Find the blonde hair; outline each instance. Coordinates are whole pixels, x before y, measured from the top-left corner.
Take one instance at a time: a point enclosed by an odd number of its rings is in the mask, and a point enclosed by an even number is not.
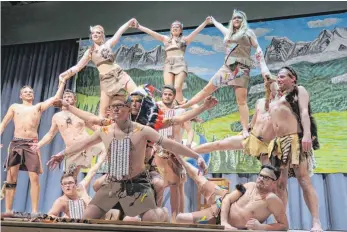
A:
[[[91,39],[91,34],[94,29],[99,29],[103,35],[103,42],[105,42],[105,33],[104,28],[100,25],[96,25],[94,26],[90,26],[90,37]]]
[[[235,9],[233,13],[232,17],[229,23],[228,30],[229,28],[229,33],[225,36],[224,40],[232,40],[236,41],[242,38],[249,28],[248,26],[246,14],[242,11],[237,10]],[[240,27],[238,31],[236,33],[233,25],[233,19],[236,14],[240,15],[242,18],[242,22]]]
[[[178,24],[180,26],[181,30],[181,32],[179,36],[180,38],[183,34],[183,25],[180,21],[176,20],[171,24],[171,28],[174,24]],[[171,30],[170,32],[170,37],[172,37]]]

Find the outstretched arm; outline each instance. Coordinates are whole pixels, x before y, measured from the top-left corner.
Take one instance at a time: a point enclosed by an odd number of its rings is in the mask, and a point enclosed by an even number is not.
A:
[[[9,122],[13,119],[14,115],[14,104],[12,104],[9,108],[7,112],[0,125],[0,135],[2,134]]]
[[[59,216],[61,212],[64,212],[64,205],[60,197],[54,202],[54,203],[51,209],[49,210],[48,215],[51,216],[55,217],[59,217]]]
[[[187,133],[187,141],[186,146],[189,148],[191,148],[191,145],[194,139],[194,132],[193,128],[191,124],[192,123],[188,121],[189,122],[185,122],[183,125],[183,126]]]
[[[46,135],[37,143],[37,148],[36,148],[37,150],[44,146],[45,145],[51,142],[53,138],[54,138],[58,131],[58,127],[55,120],[55,119],[54,115],[52,119],[52,124],[50,129]]]
[[[111,38],[106,42],[110,43],[111,47],[115,46],[119,41],[122,35],[131,25],[131,24],[135,23],[135,19],[131,19],[128,21],[119,28],[112,38]]]
[[[252,46],[256,49],[256,53],[255,53],[257,61],[259,62],[261,70],[262,75],[265,81],[268,78],[270,78],[270,73],[265,61],[263,52],[258,42],[257,38],[255,34],[252,30],[248,30],[248,34],[249,33]]]
[[[52,106],[54,101],[57,99],[63,98],[62,97],[64,90],[65,84],[60,84],[58,88],[58,90],[55,95],[55,96],[52,97],[41,103],[40,104],[40,108],[41,112],[42,112],[46,110],[51,106]]]
[[[190,157],[198,160],[198,165],[205,173],[207,170],[206,164],[203,158],[195,152],[183,145],[173,140],[165,138],[153,129],[145,125],[144,130],[143,130],[147,140],[154,142],[158,145],[163,147],[165,149],[170,151],[175,154],[179,154],[183,156]]]
[[[304,87],[300,86],[299,85],[298,90],[299,103],[301,118],[301,122],[303,130],[303,136],[302,143],[303,151],[305,152],[309,151],[312,147],[311,129],[311,123],[309,115],[309,108],[308,110],[309,104],[309,95],[307,91]]]
[[[218,104],[218,100],[214,97],[210,96],[205,99],[204,103],[197,108],[187,111],[182,114],[178,116],[174,116],[174,117],[170,119],[166,119],[166,117],[163,121],[163,128],[169,127],[176,124],[183,124],[183,123],[191,120],[196,117],[200,114],[207,110],[209,110],[216,106]]]
[[[164,43],[165,41],[169,39],[167,36],[160,34],[150,29],[139,24],[138,23],[137,27],[139,30],[144,32],[150,35],[157,40],[158,40]]]
[[[211,18],[212,22],[215,26],[215,27],[221,31],[223,35],[224,36],[225,36],[229,33],[229,29],[225,27],[220,23],[212,17]]]
[[[90,51],[91,50],[87,49],[83,56],[78,62],[77,64],[59,75],[59,80],[64,83],[66,83],[66,80],[70,79],[73,76],[86,66],[89,62],[90,58]]]
[[[187,44],[187,45],[192,42],[197,34],[199,34],[199,33],[205,26],[209,24],[211,20],[210,17],[207,17],[203,23],[198,27],[190,34],[186,37],[185,36],[185,40]]]
[[[75,143],[56,155],[52,156],[50,160],[47,163],[48,166],[52,169],[53,169],[65,158],[82,151],[87,148],[96,144],[102,141],[101,137],[100,136],[100,131],[97,131],[92,135],[83,140],[79,141]]]

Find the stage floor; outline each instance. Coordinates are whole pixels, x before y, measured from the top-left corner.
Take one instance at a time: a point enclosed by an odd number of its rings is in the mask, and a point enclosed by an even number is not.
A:
[[[9,221],[5,220],[1,222],[1,231],[4,232],[76,232],[80,231],[87,232],[103,231],[136,232],[175,232],[173,231],[186,232],[196,231],[203,232],[212,232],[223,231],[222,227],[213,225],[191,224],[184,224],[160,223],[138,222],[127,222],[127,223],[118,221],[110,222],[112,221],[106,222],[109,224],[93,224],[71,223],[47,223],[41,222],[13,221]],[[291,232],[307,232],[304,230],[288,230]],[[243,230],[236,230],[239,231],[245,231]]]

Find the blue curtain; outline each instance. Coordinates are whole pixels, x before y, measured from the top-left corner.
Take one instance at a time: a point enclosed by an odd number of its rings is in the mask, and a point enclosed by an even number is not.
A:
[[[19,96],[20,88],[25,85],[30,85],[34,90],[35,97],[34,104],[45,100],[55,95],[58,88],[58,75],[76,63],[78,50],[78,45],[75,40],[70,40],[66,41],[50,42],[32,44],[5,46],[1,47],[1,64],[2,68],[1,73],[1,117],[3,118],[11,104],[16,103],[21,103]],[[61,195],[61,191],[59,183],[61,175],[61,171],[50,172],[44,164],[44,175],[40,175],[40,180],[41,190],[39,207],[42,212],[46,212],[51,207],[54,200]],[[15,211],[22,211],[31,212],[30,186],[27,172],[19,172],[17,184],[17,189],[13,206]],[[41,149],[42,163],[45,164],[49,159],[51,155],[55,154],[65,146],[59,134],[50,144]],[[7,155],[7,149],[10,142],[13,138],[14,125],[11,121],[1,136],[1,142],[4,146],[1,150],[1,163],[2,167]],[[43,113],[38,131],[40,140],[48,131],[51,125],[51,121],[53,114],[57,112],[57,109],[51,108]],[[1,186],[6,178],[6,173],[2,168],[1,175]],[[2,212],[6,206],[2,203]],[[67,83],[67,87],[70,87],[70,83]]]

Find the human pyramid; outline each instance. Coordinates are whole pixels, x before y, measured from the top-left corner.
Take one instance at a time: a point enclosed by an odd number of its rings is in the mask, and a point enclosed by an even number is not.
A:
[[[98,25],[90,28],[90,37],[93,43],[76,65],[59,75],[59,88],[55,96],[33,106],[34,93],[30,86],[24,86],[20,91],[21,104],[12,104],[0,125],[1,134],[12,118],[15,125],[14,137],[9,146],[9,152],[4,166],[7,170],[7,178],[2,189],[2,197],[6,198],[6,215],[13,215],[12,206],[16,189],[18,170],[28,171],[31,184],[32,216],[37,215],[40,189],[39,176],[43,172],[40,156],[40,148],[50,143],[59,130],[66,145],[65,149],[52,157],[46,164],[53,170],[63,161],[65,171],[60,183],[64,194],[55,201],[48,214],[53,217],[61,216],[78,219],[109,219],[163,222],[170,222],[168,209],[162,207],[164,189],[170,186],[171,222],[220,224],[227,230],[243,229],[262,230],[288,230],[288,223],[286,214],[288,177],[296,177],[303,190],[305,201],[312,215],[312,231],[322,231],[319,216],[317,195],[310,179],[314,162],[312,149],[318,149],[317,127],[311,115],[309,95],[305,88],[297,85],[298,76],[292,67],[282,67],[276,76],[269,73],[262,50],[253,31],[248,27],[246,13],[235,9],[228,29],[210,16],[188,36],[182,36],[183,26],[178,20],[172,23],[170,36],[159,34],[139,24],[136,19],[131,19],[119,28],[112,38],[106,41],[103,27]],[[150,85],[137,86],[130,76],[116,63],[112,50],[128,27],[137,28],[165,44],[166,57],[164,68],[164,85],[161,90],[162,99],[159,103],[154,100],[153,93],[156,88]],[[221,67],[205,87],[190,100],[184,98],[182,89],[188,70],[184,57],[186,47],[205,26],[212,23],[224,34],[225,61]],[[210,95],[219,88],[225,86],[233,87],[239,108],[242,133],[222,140],[191,147],[194,133],[189,122],[206,110],[213,108],[219,101]],[[257,157],[262,165],[256,182],[236,185],[236,189],[230,193],[206,179],[207,165],[200,155],[217,150],[244,150],[245,154]],[[98,116],[75,107],[76,95],[69,89],[64,90],[66,81],[87,65],[90,60],[98,67],[100,81],[100,111]],[[255,113],[250,123],[247,101],[247,90],[250,78],[251,48],[256,50],[255,56],[260,65],[265,87],[265,97],[257,100]],[[188,175],[194,180],[210,207],[196,212],[184,213],[184,184]],[[62,109],[52,117],[52,126],[46,135],[39,141],[37,131],[42,113],[53,105]],[[104,175],[94,182],[95,197],[91,198],[86,190],[97,171],[104,164]],[[97,162],[79,184],[75,179],[81,168],[91,167],[92,156],[98,156]],[[181,157],[192,157],[197,160],[198,169]],[[188,137],[186,146],[182,144],[182,129],[187,131]],[[270,215],[274,215],[276,221],[272,224],[262,224]],[[86,131],[87,126],[95,132],[90,137]]]

